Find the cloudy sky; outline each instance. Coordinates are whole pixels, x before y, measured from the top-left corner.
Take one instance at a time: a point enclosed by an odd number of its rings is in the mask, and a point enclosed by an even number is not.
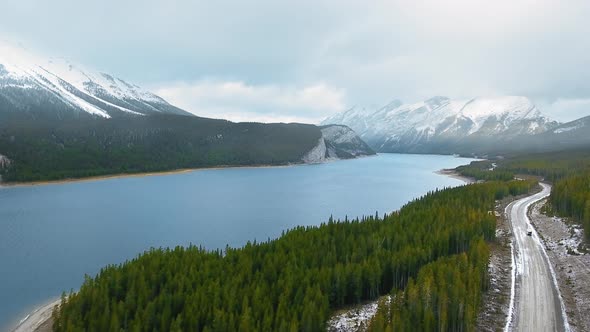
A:
[[[530,97],[548,114],[563,121],[590,114],[590,0],[503,0],[489,1],[469,0],[345,1],[302,0],[292,1],[262,0],[243,1],[125,0],[81,1],[77,0],[0,0],[0,36],[20,42],[29,49],[53,56],[62,56],[89,67],[111,73],[153,90],[171,102],[198,115],[242,121],[291,121],[316,122],[329,115],[355,105],[382,105],[393,99],[413,102],[437,95],[461,98],[495,95],[524,95]]]

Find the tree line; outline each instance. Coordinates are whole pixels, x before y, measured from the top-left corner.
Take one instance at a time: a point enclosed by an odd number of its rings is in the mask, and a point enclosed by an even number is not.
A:
[[[38,121],[27,119],[13,119],[0,122],[0,153],[12,160],[10,167],[0,168],[0,175],[5,182],[22,182],[76,178],[114,174],[150,172],[229,165],[233,166],[270,164],[279,165],[300,162],[302,157],[316,145],[321,135],[320,129],[314,125],[290,124],[234,123],[227,121],[177,115],[153,115],[142,117],[126,117],[114,119],[74,119]]]
[[[470,331],[474,329],[483,290],[487,291],[489,283],[488,276],[489,249],[482,237],[473,240],[468,252],[440,258],[433,262],[428,264],[421,268],[416,279],[411,278],[405,289],[394,291],[387,297],[380,301],[377,314],[372,318],[368,330],[374,332],[393,331]]]
[[[552,211],[563,217],[570,217],[582,224],[586,237],[590,240],[590,150],[583,150],[574,150],[549,153],[514,156],[506,159],[491,161],[487,160],[473,162],[469,165],[457,167],[457,171],[463,175],[482,180],[513,178],[517,174],[527,174],[541,177],[554,184],[549,200]],[[497,167],[491,171],[491,163],[497,163]]]
[[[571,217],[582,223],[585,233],[586,238],[590,240],[590,171],[587,171],[567,176],[561,179],[554,184],[550,198],[551,205],[554,211],[561,216]]]

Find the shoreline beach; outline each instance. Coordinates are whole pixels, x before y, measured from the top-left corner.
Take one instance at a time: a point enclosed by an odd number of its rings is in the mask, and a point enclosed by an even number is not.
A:
[[[156,172],[134,173],[123,173],[117,174],[96,176],[77,178],[72,178],[57,180],[49,180],[26,182],[0,182],[0,188],[30,187],[35,186],[54,185],[85,182],[91,182],[105,180],[124,178],[159,176],[173,175],[193,172],[207,170],[239,169],[258,168],[277,168],[290,167],[300,165],[308,165],[303,163],[301,164],[271,165],[232,166],[217,166],[213,167],[191,168],[166,171]]]
[[[454,169],[442,169],[435,172],[437,174],[447,176],[456,179],[460,180],[466,183],[466,184],[475,183],[476,181],[475,179],[461,175]]]
[[[33,332],[31,331],[40,332],[51,331],[51,318],[53,310],[55,306],[59,305],[61,299],[57,299],[49,302],[39,307],[29,314],[19,322],[17,326],[10,331],[15,332]]]

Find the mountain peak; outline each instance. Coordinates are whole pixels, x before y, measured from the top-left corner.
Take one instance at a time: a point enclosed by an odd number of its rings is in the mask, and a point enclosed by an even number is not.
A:
[[[389,108],[391,109],[396,108],[404,104],[403,103],[401,100],[397,99],[393,99],[393,100],[389,102],[389,103],[384,106],[384,108]]]
[[[558,124],[542,114],[530,99],[520,96],[479,97],[466,101],[455,100],[442,96],[434,96],[424,101],[411,104],[390,103],[372,112],[356,113],[352,116],[341,117],[340,113],[330,118],[330,123],[347,125],[353,129],[375,149],[382,152],[431,152],[430,147],[457,141],[465,142],[482,138],[490,139],[494,138],[503,139],[520,135],[529,135],[541,133],[554,127]]]
[[[22,114],[32,113],[28,117],[52,117],[51,112],[58,113],[58,117],[73,113],[76,117],[84,114],[107,118],[124,115],[144,115],[161,113],[190,114],[169,104],[163,99],[148,91],[113,76],[88,69],[62,58],[44,58],[31,53],[23,47],[14,45],[8,42],[0,40],[0,101],[5,109],[19,110]]]
[[[450,102],[450,98],[442,96],[435,96],[430,98],[425,101],[425,104],[431,107],[432,108],[439,107],[449,103]]]

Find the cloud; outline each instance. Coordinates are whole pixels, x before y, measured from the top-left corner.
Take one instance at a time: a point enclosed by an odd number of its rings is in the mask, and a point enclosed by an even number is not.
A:
[[[253,85],[240,81],[226,81],[204,80],[192,83],[182,82],[159,87],[155,89],[156,93],[170,102],[199,116],[228,119],[234,121],[285,122],[298,122],[317,123],[327,116],[344,110],[346,106],[344,91],[327,85],[322,82],[300,87],[272,85]]]
[[[590,115],[590,98],[580,99],[561,99],[561,98],[551,102],[539,102],[538,105],[543,111],[556,119],[563,122],[571,121],[582,117]]]
[[[84,2],[72,0],[29,0],[25,1],[3,1],[2,10],[11,13],[0,20],[0,32],[15,35],[25,43],[54,55],[66,56],[92,67],[118,75],[144,86],[165,86],[164,82],[182,81],[187,86],[221,85],[225,82],[242,82],[245,90],[265,91],[274,96],[292,95],[308,86],[319,84],[341,93],[341,100],[349,106],[360,104],[384,104],[394,98],[412,102],[438,94],[460,99],[489,95],[524,95],[536,101],[590,99],[590,23],[590,0],[445,0],[399,1],[307,0],[285,2],[270,0],[237,1],[143,0]],[[182,100],[181,106],[213,113],[269,116],[271,107],[279,116],[286,118],[316,118],[304,108],[291,107],[279,111],[277,102],[268,108],[243,96],[245,110],[240,110],[234,96],[227,96],[233,101],[210,100],[206,103],[187,102],[191,97],[172,96],[171,101]],[[255,114],[254,109],[265,109]],[[182,83],[170,86],[180,88]]]

